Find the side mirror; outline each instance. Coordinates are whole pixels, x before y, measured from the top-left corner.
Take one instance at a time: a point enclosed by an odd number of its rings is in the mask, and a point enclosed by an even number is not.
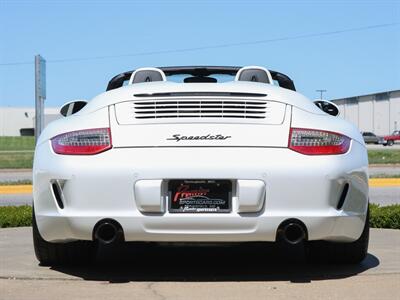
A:
[[[82,109],[84,107],[85,107],[88,102],[84,100],[73,100],[75,101],[71,101],[64,104],[60,110],[60,114],[65,117],[72,115],[76,113]]]
[[[315,100],[314,103],[319,108],[326,113],[327,113],[333,116],[338,116],[340,113],[338,106],[334,103],[330,101],[319,99],[321,100]]]

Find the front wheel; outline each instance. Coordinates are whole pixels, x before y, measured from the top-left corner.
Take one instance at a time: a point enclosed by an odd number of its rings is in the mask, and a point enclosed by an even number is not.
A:
[[[394,145],[394,141],[392,140],[388,140],[387,143],[388,146],[393,146]]]
[[[363,231],[360,237],[356,241],[348,243],[333,242],[321,241],[314,241],[308,242],[306,246],[307,256],[308,260],[314,262],[322,262],[344,264],[355,264],[359,263],[364,260],[367,255],[368,251],[369,235],[369,211],[368,211]]]
[[[96,251],[95,243],[90,241],[79,241],[64,243],[53,243],[45,241],[41,236],[37,226],[34,209],[33,211],[32,218],[33,244],[36,257],[42,266],[61,265],[69,265],[86,264],[92,261],[95,255]]]

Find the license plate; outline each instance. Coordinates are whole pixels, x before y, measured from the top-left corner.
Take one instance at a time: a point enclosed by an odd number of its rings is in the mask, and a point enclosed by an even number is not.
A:
[[[169,204],[169,211],[173,213],[226,213],[231,211],[232,183],[230,180],[171,180],[168,182]]]

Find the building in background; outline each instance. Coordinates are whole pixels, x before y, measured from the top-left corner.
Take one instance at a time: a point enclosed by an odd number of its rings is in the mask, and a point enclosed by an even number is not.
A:
[[[386,135],[394,131],[400,129],[400,90],[395,90],[391,91],[365,95],[332,100],[339,108],[340,112],[340,116],[358,126],[360,131],[372,132],[378,135]]]
[[[13,136],[30,135],[34,135],[35,113],[35,108],[31,107],[26,108],[20,107],[0,107],[0,136]],[[57,119],[61,117],[59,112],[59,108],[45,108],[45,113],[44,124],[45,126],[52,121]]]

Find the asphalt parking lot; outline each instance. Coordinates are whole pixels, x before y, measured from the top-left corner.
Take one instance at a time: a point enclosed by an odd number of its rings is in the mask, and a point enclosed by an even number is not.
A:
[[[400,284],[400,230],[386,230],[372,229],[369,253],[367,258],[360,264],[352,266],[306,264],[302,247],[289,250],[272,245],[265,247],[173,247],[169,246],[138,249],[132,244],[116,247],[100,249],[96,262],[86,267],[40,267],[34,256],[30,228],[0,229],[0,299],[182,299],[270,299],[399,299],[398,288]]]

